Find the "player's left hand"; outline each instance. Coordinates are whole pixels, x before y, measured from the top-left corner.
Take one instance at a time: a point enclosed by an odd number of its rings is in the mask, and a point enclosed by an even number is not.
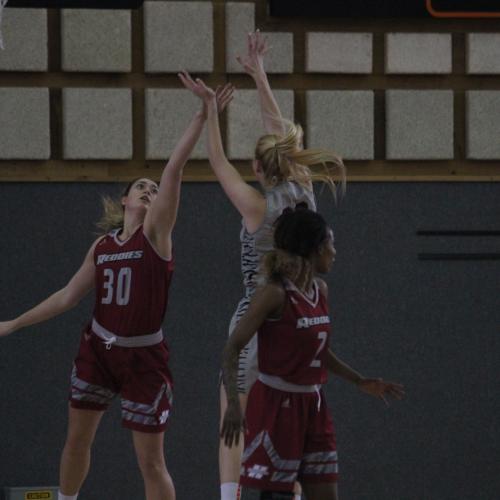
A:
[[[235,57],[246,73],[247,73],[255,79],[258,77],[259,73],[265,73],[264,64],[264,56],[270,49],[267,38],[262,35],[258,29],[256,31],[248,34],[247,43],[247,56],[242,56],[238,55]]]
[[[375,379],[363,378],[357,384],[361,391],[379,398],[389,407],[387,396],[391,397],[398,400],[401,400],[405,394],[404,387],[402,384],[384,381],[380,378]]]
[[[227,83],[223,86],[217,86],[216,91],[217,111],[220,113],[225,109],[228,104],[233,98],[234,91],[234,87],[231,83]]]
[[[226,447],[231,448],[234,442],[236,446],[239,444],[240,434],[246,430],[246,424],[244,416],[241,410],[240,402],[233,404],[228,404],[224,417],[220,435],[223,440]]]

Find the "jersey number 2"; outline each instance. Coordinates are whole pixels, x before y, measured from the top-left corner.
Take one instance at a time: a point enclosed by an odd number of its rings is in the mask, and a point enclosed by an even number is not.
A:
[[[315,355],[315,359],[311,362],[310,367],[320,368],[321,366],[321,360],[317,358],[320,353],[323,349],[325,345],[327,338],[327,332],[322,331],[318,333],[318,338],[321,342],[319,347]]]
[[[106,290],[106,294],[101,301],[102,304],[111,304],[114,297],[117,305],[123,306],[128,304],[130,297],[130,293],[132,272],[131,268],[126,267],[119,270],[116,282],[116,288],[115,285],[115,275],[112,269],[104,269],[104,289]]]

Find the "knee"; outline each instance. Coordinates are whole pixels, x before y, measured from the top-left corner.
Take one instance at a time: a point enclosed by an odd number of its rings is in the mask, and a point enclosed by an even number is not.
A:
[[[137,459],[138,459],[139,468],[144,476],[153,476],[164,475],[167,471],[163,455],[138,455]]]
[[[68,436],[65,443],[65,452],[74,455],[84,455],[89,453],[93,442],[86,439],[81,439],[76,436]]]

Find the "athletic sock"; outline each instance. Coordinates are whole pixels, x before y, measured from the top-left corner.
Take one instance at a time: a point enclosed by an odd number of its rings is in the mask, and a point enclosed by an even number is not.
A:
[[[221,500],[238,500],[239,498],[239,484],[235,482],[228,482],[226,483],[222,483],[220,487],[221,493]]]
[[[63,494],[59,492],[58,495],[58,500],[77,500],[78,494],[78,493],[74,495],[63,495]]]

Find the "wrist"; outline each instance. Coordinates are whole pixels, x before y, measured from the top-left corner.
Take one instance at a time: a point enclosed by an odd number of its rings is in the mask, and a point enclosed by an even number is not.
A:
[[[254,81],[258,84],[263,84],[268,81],[267,80],[267,75],[263,67],[259,67],[253,74]]]

